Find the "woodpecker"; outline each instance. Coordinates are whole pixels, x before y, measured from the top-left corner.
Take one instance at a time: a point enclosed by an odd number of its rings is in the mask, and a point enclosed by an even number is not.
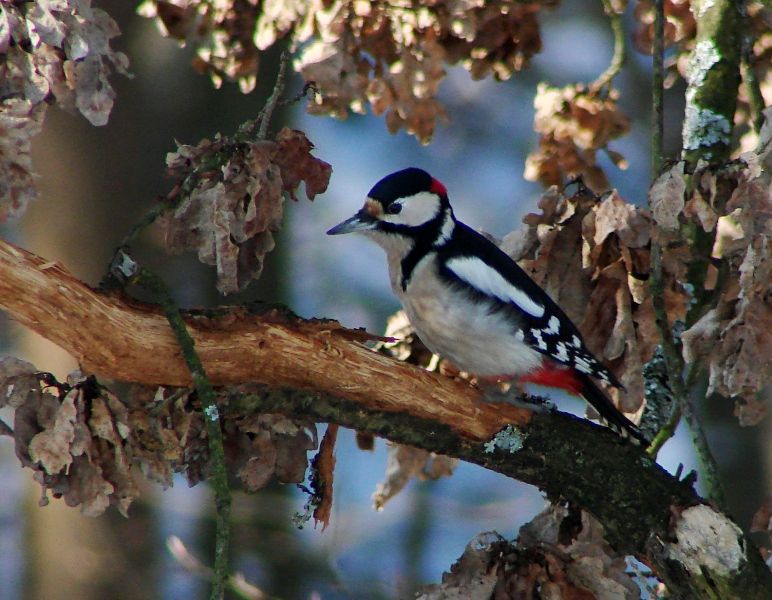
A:
[[[391,286],[420,338],[431,351],[449,360],[459,369],[486,379],[518,380],[564,389],[583,398],[594,407],[605,421],[621,433],[647,443],[640,430],[618,410],[593,379],[621,389],[620,381],[587,349],[578,329],[555,302],[507,255],[492,242],[455,218],[445,186],[423,169],[409,168],[385,176],[370,190],[362,210],[326,232],[330,235],[360,232],[386,250]]]

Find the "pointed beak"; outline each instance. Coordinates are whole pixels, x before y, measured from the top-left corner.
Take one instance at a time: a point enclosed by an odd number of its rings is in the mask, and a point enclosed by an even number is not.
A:
[[[363,209],[353,216],[337,225],[326,232],[329,235],[334,235],[345,234],[355,232],[359,232],[374,229],[377,224],[377,220]]]

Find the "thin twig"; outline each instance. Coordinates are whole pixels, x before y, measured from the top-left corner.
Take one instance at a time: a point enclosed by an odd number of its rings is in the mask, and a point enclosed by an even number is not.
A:
[[[764,117],[763,113],[765,106],[765,102],[754,66],[756,58],[753,52],[753,47],[755,43],[755,38],[750,29],[750,23],[746,16],[746,25],[748,32],[744,37],[743,41],[742,60],[741,66],[742,78],[746,86],[749,104],[751,125],[756,133],[760,132]]]
[[[651,154],[651,180],[654,181],[659,175],[662,168],[664,149],[663,145],[664,109],[663,91],[664,87],[664,0],[654,0],[655,13],[654,30],[652,50],[653,67],[652,82],[652,131]]]
[[[675,402],[674,410],[667,424],[657,434],[647,450],[650,455],[655,457],[660,448],[673,434],[679,423],[685,398],[682,375],[683,371],[683,363],[673,340],[671,326],[668,319],[664,299],[664,285],[662,269],[662,249],[655,234],[651,241],[650,270],[650,288],[655,314],[656,325],[660,334],[669,383]],[[663,162],[663,94],[664,30],[664,0],[654,0],[655,15],[652,52],[653,66],[652,89],[652,103],[651,176],[652,182],[659,176]]]
[[[605,13],[609,18],[614,40],[614,45],[612,58],[608,68],[590,85],[591,89],[598,91],[609,85],[613,79],[620,71],[623,65],[625,58],[625,42],[624,29],[622,21],[622,15],[614,9],[611,0],[601,0]]]
[[[657,433],[647,449],[647,452],[650,456],[655,457],[663,445],[674,436],[683,414],[683,403],[681,398],[675,398],[674,394],[675,403],[671,414],[668,420]],[[685,390],[691,390],[696,384],[699,374],[699,369],[695,368],[689,368],[684,387]]]
[[[127,247],[131,246],[141,232],[150,225],[155,222],[155,220],[170,208],[170,204],[163,202],[158,202],[152,206],[142,218],[136,223],[132,227],[119,245],[119,247]]]
[[[705,398],[707,389],[707,378],[703,377],[699,383],[688,390],[688,394],[683,405],[683,415],[689,427],[695,449],[700,460],[705,487],[711,500],[717,504],[720,509],[725,510],[727,506],[724,491],[718,473],[718,466],[707,439],[704,426],[700,418],[696,405],[696,400]]]
[[[260,123],[258,131],[258,139],[265,139],[268,133],[268,129],[273,113],[277,106],[285,88],[285,83],[286,71],[289,60],[289,52],[283,51],[281,55],[276,82],[274,88],[258,118]]]
[[[198,398],[202,406],[207,430],[208,444],[212,466],[212,474],[209,480],[215,496],[216,516],[216,530],[214,572],[212,579],[211,600],[222,600],[229,576],[228,557],[230,530],[231,496],[226,469],[220,415],[214,390],[196,350],[194,341],[187,329],[178,307],[172,298],[161,278],[147,269],[141,267],[123,251],[119,251],[114,263],[113,275],[122,277],[152,293],[162,309],[176,338],[191,375]]]
[[[278,106],[283,107],[292,105],[297,103],[304,98],[305,98],[311,93],[315,96],[320,94],[320,91],[315,81],[310,81],[305,83],[302,89],[296,94],[279,102]]]
[[[214,576],[213,570],[207,566],[191,553],[178,536],[169,536],[166,541],[166,546],[169,552],[176,561],[187,571],[204,579],[211,581]],[[242,573],[235,573],[228,577],[227,585],[230,590],[238,596],[247,600],[269,600],[269,597],[257,587],[247,581]]]

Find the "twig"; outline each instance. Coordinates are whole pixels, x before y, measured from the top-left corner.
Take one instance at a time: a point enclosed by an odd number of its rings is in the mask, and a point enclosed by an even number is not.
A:
[[[310,91],[315,96],[320,94],[320,91],[315,81],[310,81],[305,83],[302,89],[296,94],[290,98],[287,98],[279,102],[278,106],[289,106],[298,102],[302,99],[308,96]]]
[[[213,570],[204,564],[190,552],[178,536],[169,536],[166,541],[166,545],[167,549],[174,559],[185,569],[189,572],[207,580],[212,580],[214,576]],[[236,573],[228,577],[227,584],[228,588],[238,596],[247,600],[271,600],[261,589],[246,581],[242,573]]]
[[[176,338],[192,377],[195,389],[202,406],[206,424],[209,450],[212,463],[212,475],[209,479],[215,495],[216,515],[216,533],[214,571],[212,579],[211,600],[222,600],[229,575],[228,564],[228,552],[230,533],[231,493],[228,483],[219,410],[217,405],[215,392],[196,351],[194,341],[187,329],[177,306],[160,277],[140,266],[122,250],[117,253],[112,272],[117,278],[127,280],[151,292],[163,311]]]
[[[675,402],[674,410],[667,424],[657,434],[647,450],[652,457],[656,457],[657,453],[663,444],[672,436],[680,421],[682,406],[685,401],[685,393],[682,376],[683,370],[683,362],[673,340],[671,326],[668,319],[664,299],[664,285],[662,269],[662,250],[656,235],[652,235],[650,262],[650,287],[657,328],[660,334],[669,383]],[[653,181],[659,176],[663,162],[663,86],[664,34],[664,0],[654,0],[655,17],[652,54],[653,62],[652,93],[652,104],[651,177]]]
[[[673,410],[668,420],[657,433],[647,449],[647,453],[652,457],[656,457],[660,449],[667,441],[673,437],[683,415],[683,402],[681,398],[677,398],[674,405]],[[688,372],[684,386],[684,390],[691,390],[698,380],[699,369],[691,368]]]
[[[276,82],[274,88],[258,118],[260,123],[258,131],[258,139],[266,139],[269,125],[274,111],[278,104],[285,87],[286,68],[289,61],[289,52],[283,51],[281,55]]]
[[[703,377],[700,385],[696,385],[688,390],[689,394],[685,399],[683,406],[683,415],[689,427],[694,445],[702,467],[702,473],[706,489],[711,500],[715,502],[721,510],[727,510],[726,500],[722,485],[718,475],[718,467],[705,434],[705,430],[698,413],[695,400],[706,397],[707,378]]]
[[[152,224],[160,216],[170,208],[170,204],[163,202],[158,202],[157,204],[153,205],[141,219],[136,223],[132,227],[119,245],[121,247],[128,247],[132,245],[136,238],[144,229]]]
[[[755,41],[753,34],[750,30],[750,24],[746,14],[745,22],[749,32],[744,36],[743,44],[741,70],[743,79],[745,83],[748,95],[751,123],[755,132],[759,134],[764,118],[763,113],[765,106],[765,101],[761,91],[760,83],[754,68],[755,58],[753,52],[753,48]]]
[[[651,154],[651,177],[652,181],[658,177],[662,168],[664,149],[663,150],[664,104],[663,98],[664,80],[664,0],[654,0],[655,13],[654,30],[652,52],[653,65],[652,84],[652,131]]]
[[[618,74],[622,67],[625,59],[625,42],[624,29],[622,21],[622,15],[614,9],[611,0],[601,0],[605,13],[609,18],[614,40],[614,45],[612,58],[608,68],[590,85],[591,89],[599,91],[610,84],[614,77]]]

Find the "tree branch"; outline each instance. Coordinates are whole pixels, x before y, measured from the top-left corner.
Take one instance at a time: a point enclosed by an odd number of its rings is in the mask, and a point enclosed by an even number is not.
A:
[[[362,330],[347,330],[334,320],[303,320],[279,308],[256,306],[185,312],[184,319],[212,385],[221,386],[252,382],[325,392],[388,412],[406,412],[415,416],[446,423],[464,437],[485,441],[508,423],[525,424],[531,418],[530,411],[510,406],[495,406],[480,402],[480,392],[465,383],[407,365],[371,351],[362,342],[379,338]],[[69,351],[87,371],[114,379],[152,385],[189,386],[193,383],[177,342],[160,308],[131,300],[119,292],[101,293],[89,288],[56,263],[51,263],[0,239],[0,306],[19,322]]]
[[[686,598],[729,597],[723,590],[740,588],[747,598],[757,597],[772,584],[772,577],[755,549],[729,519],[702,503],[689,484],[674,479],[637,448],[609,430],[563,413],[536,414],[524,409],[481,402],[479,392],[466,383],[450,379],[372,352],[361,343],[374,337],[362,331],[346,330],[335,321],[303,320],[276,309],[249,310],[240,308],[187,314],[185,322],[213,385],[240,385],[220,407],[227,419],[257,412],[280,413],[336,423],[443,454],[452,455],[540,487],[554,500],[561,499],[590,511],[605,527],[607,540],[619,551],[636,554],[654,567],[675,596]],[[57,266],[0,240],[0,305],[15,319],[71,351],[87,369],[113,378],[152,384],[189,385],[192,381],[168,324],[158,309],[120,296],[97,293]],[[709,531],[728,532],[722,538],[701,539],[698,519],[708,519]]]

